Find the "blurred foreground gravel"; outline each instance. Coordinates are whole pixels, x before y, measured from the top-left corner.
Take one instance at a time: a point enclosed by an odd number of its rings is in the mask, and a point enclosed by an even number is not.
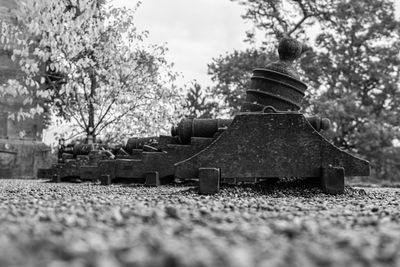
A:
[[[212,196],[199,196],[195,186],[164,186],[155,188],[127,185],[102,186],[90,183],[76,184],[56,184],[35,180],[0,180],[0,266],[98,266],[102,267],[133,266],[353,266],[400,266],[400,189],[386,188],[346,188],[346,195],[334,196],[325,195],[316,187],[299,188],[288,185],[279,186],[274,190],[258,187],[224,187],[220,194]]]

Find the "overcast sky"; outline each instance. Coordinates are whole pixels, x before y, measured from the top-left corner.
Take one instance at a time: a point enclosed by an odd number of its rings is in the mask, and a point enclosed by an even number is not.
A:
[[[152,43],[161,44],[166,43],[169,50],[167,59],[175,64],[175,70],[183,74],[184,76],[182,83],[188,82],[195,79],[203,85],[208,85],[211,83],[209,75],[207,75],[207,64],[211,62],[212,58],[233,50],[234,49],[243,49],[247,46],[243,41],[245,35],[245,31],[252,26],[245,23],[241,17],[245,9],[236,2],[232,2],[228,0],[142,0],[142,4],[137,12],[136,24],[140,30],[148,30],[150,34],[149,39]],[[112,5],[121,6],[134,7],[137,1],[133,0],[114,0]],[[396,0],[397,7],[397,14],[399,15],[400,0]]]
[[[154,43],[161,44],[166,43],[169,49],[168,56],[169,61],[175,64],[175,71],[183,73],[185,81],[197,80],[204,85],[210,84],[210,80],[207,74],[207,64],[211,62],[212,58],[218,56],[234,49],[241,49],[246,46],[243,41],[246,29],[251,26],[245,24],[241,17],[243,11],[243,7],[228,0],[143,0],[141,5],[137,12],[136,24],[140,30],[148,30],[150,34],[149,40]],[[114,0],[113,6],[121,6],[134,7],[136,1],[128,0]]]
[[[169,49],[168,56],[169,61],[175,64],[175,71],[181,72],[184,76],[182,79],[182,84],[189,82],[195,79],[203,85],[207,85],[211,84],[210,78],[207,74],[207,64],[211,62],[212,58],[231,51],[244,49],[246,45],[243,41],[245,35],[245,31],[251,27],[251,25],[246,25],[241,16],[244,12],[244,8],[236,3],[229,0],[142,0],[142,4],[137,13],[136,22],[139,30],[148,30],[150,33],[149,41],[153,43],[160,44],[166,43]],[[112,5],[119,6],[134,7],[138,1],[132,0],[114,0]],[[52,139],[52,131],[46,131],[45,138]],[[400,16],[400,1],[396,0],[397,6],[397,15]]]

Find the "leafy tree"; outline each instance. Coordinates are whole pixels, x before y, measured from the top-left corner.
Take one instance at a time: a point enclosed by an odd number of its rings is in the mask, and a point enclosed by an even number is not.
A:
[[[246,9],[246,13],[242,16],[244,20],[252,21],[254,28],[247,32],[247,37],[246,42],[255,43],[257,36],[257,30],[267,38],[261,42],[263,47],[273,48],[271,42],[284,36],[291,36],[295,38],[305,38],[307,31],[317,23],[323,26],[330,21],[336,15],[338,3],[347,1],[337,0],[328,1],[326,0],[313,0],[311,1],[299,0],[230,0],[242,4]]]
[[[183,107],[186,112],[187,116],[198,118],[210,118],[215,116],[217,112],[218,104],[213,98],[210,94],[210,89],[208,86],[204,91],[201,86],[201,85],[196,82],[193,82],[186,95],[186,101]]]
[[[331,118],[334,123],[332,137],[335,144],[349,150],[353,150],[367,157],[373,165],[377,174],[382,177],[387,177],[392,174],[383,169],[382,161],[388,148],[393,146],[392,141],[399,137],[399,112],[400,90],[399,83],[400,72],[399,68],[400,64],[399,52],[400,46],[400,22],[395,19],[393,3],[388,1],[352,1],[351,3],[342,1],[338,3],[336,13],[327,24],[332,26],[317,37],[316,46],[322,49],[314,59],[316,65],[320,67],[320,73],[306,71],[309,81],[314,85],[319,85],[320,90],[326,87],[326,91],[321,92],[312,104],[315,112]]]
[[[146,44],[145,40],[147,32],[139,32],[134,23],[136,9],[116,8],[100,5],[104,1],[88,0],[75,1],[33,0],[20,5],[16,15],[18,22],[16,26],[3,24],[2,33],[4,47],[12,51],[12,58],[18,62],[24,74],[22,81],[10,81],[8,85],[1,88],[3,93],[24,95],[28,102],[38,99],[43,99],[42,105],[23,111],[19,115],[29,116],[37,112],[42,112],[43,106],[47,106],[55,114],[71,122],[88,136],[96,137],[100,134],[117,137],[124,135],[141,134],[145,131],[149,134],[158,133],[159,129],[167,126],[165,122],[173,120],[179,108],[180,95],[173,85],[175,75],[164,56],[166,51],[166,47]]]
[[[286,35],[312,43],[314,48],[299,63],[303,79],[309,86],[307,107],[303,111],[328,117],[333,121],[332,130],[327,134],[337,146],[359,153],[370,160],[377,176],[386,178],[399,168],[385,158],[394,156],[393,141],[399,139],[399,93],[400,61],[398,52],[400,48],[400,22],[395,18],[393,0],[335,0],[331,1],[321,0],[306,1],[302,0],[233,0],[246,7],[243,19],[253,22],[254,28],[247,33],[247,41],[256,46],[258,36],[265,36],[260,49],[271,53],[280,37]],[[222,66],[235,65],[234,55],[239,53],[236,51],[212,63],[216,65],[210,70],[218,70],[212,77],[224,77],[215,79],[217,88],[225,85],[225,81],[244,76],[237,73],[248,73],[249,68],[257,67],[256,63],[248,65],[242,69],[235,70],[235,74],[230,75]],[[242,52],[243,62],[247,58],[251,63],[252,53]],[[234,81],[231,86],[240,88],[243,83]],[[307,33],[318,31],[315,37]]]
[[[276,57],[272,54],[260,49],[248,49],[244,51],[239,51],[235,50],[233,53],[218,57],[213,59],[213,62],[208,65],[208,72],[215,85],[212,89],[212,93],[220,98],[229,110],[231,115],[232,115],[239,111],[241,105],[245,99],[245,90],[249,88],[252,71],[255,67],[262,67],[266,66],[268,62]],[[221,109],[225,107],[222,106]]]

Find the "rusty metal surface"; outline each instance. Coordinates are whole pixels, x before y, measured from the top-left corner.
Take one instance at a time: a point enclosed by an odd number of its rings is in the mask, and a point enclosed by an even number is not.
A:
[[[216,168],[200,168],[199,171],[199,193],[202,194],[214,194],[219,192],[220,188],[220,169]]]
[[[221,178],[250,177],[321,177],[321,168],[330,166],[343,167],[347,176],[369,176],[369,163],[353,156],[335,147],[322,137],[318,132],[313,129],[302,114],[273,113],[269,114],[247,113],[236,116],[231,126],[207,148],[190,158],[176,164],[176,178],[189,178],[198,177],[198,168],[219,168],[221,172]]]
[[[98,162],[99,169],[102,175],[110,175],[111,180],[118,179],[130,180],[132,182],[143,183],[145,180],[147,173],[157,172],[160,179],[165,179],[174,176],[174,164],[187,158],[197,153],[206,147],[212,142],[213,138],[192,138],[191,143],[187,145],[177,144],[171,144],[165,143],[161,146],[157,146],[162,152],[148,152],[141,150],[137,150],[136,157],[128,159],[104,160]]]
[[[271,63],[266,66],[267,69],[272,70],[287,75],[296,79],[299,79],[299,75],[297,71],[293,66],[293,62],[298,59],[301,55],[303,53],[309,49],[306,45],[296,40],[289,37],[284,37],[280,40],[278,48],[279,60]]]
[[[93,181],[99,178],[101,173],[100,174],[99,169],[97,163],[95,164],[97,165],[85,165],[79,166],[79,176],[82,180],[86,180]]]
[[[157,186],[161,185],[161,183],[159,177],[159,173],[156,171],[152,171],[154,172],[149,172],[145,174],[145,185],[150,186]]]
[[[307,86],[299,80],[282,73],[267,69],[254,69],[250,87],[246,92],[246,99],[241,111],[244,112],[260,112],[266,106],[271,106],[280,111],[296,111],[300,110],[300,103],[304,96]]]
[[[159,141],[159,137],[158,137],[153,136],[153,137],[134,138],[129,138],[125,147],[126,152],[131,153],[133,149],[143,149],[143,147],[147,145],[150,146],[154,147],[158,145]]]
[[[326,193],[331,194],[338,194],[343,192],[345,187],[345,171],[343,167],[333,167],[327,166],[329,167],[322,168],[321,171],[321,184],[322,188]]]
[[[258,182],[267,179],[276,179],[282,177],[320,178],[322,187],[325,192],[334,194],[344,192],[344,176],[369,176],[370,167],[368,162],[351,155],[329,143],[319,132],[330,128],[330,120],[316,116],[306,117],[298,111],[308,85],[300,81],[292,63],[301,53],[303,48],[298,42],[284,37],[279,46],[279,61],[270,64],[263,69],[254,69],[250,88],[246,91],[246,100],[239,114],[233,119],[206,119],[186,118],[171,129],[171,136],[136,138],[129,139],[126,145],[113,149],[104,145],[102,153],[87,145],[73,146],[64,150],[73,155],[68,157],[63,153],[63,164],[59,164],[58,176],[79,175],[84,179],[95,179],[99,176],[102,184],[109,184],[116,180],[121,179],[137,182],[158,185],[166,178],[175,177],[181,179],[199,178],[201,193],[217,193],[220,183]]]
[[[270,106],[279,111],[296,111],[300,110],[300,104],[304,96],[307,85],[299,80],[299,76],[294,66],[294,61],[300,57],[305,47],[299,42],[291,38],[283,37],[280,42],[278,49],[279,57],[278,61],[270,63],[264,68],[254,69],[250,87],[246,92],[246,99],[241,109],[242,112],[262,112],[266,106]]]
[[[172,127],[171,132],[171,136],[178,136],[182,144],[186,144],[190,143],[192,137],[205,137],[209,138],[214,136],[218,131],[224,129],[230,125],[233,119],[204,119],[186,118],[181,120],[181,122],[176,126]]]

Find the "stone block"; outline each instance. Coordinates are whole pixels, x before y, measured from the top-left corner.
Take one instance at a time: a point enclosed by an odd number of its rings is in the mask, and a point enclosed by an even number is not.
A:
[[[82,180],[89,180],[94,181],[98,179],[99,174],[99,170],[98,166],[81,166],[79,169],[79,175]]]
[[[322,168],[321,173],[321,183],[323,191],[328,194],[343,194],[344,192],[344,186],[345,182],[344,173],[344,168],[342,167],[325,167],[327,168]]]
[[[61,182],[61,178],[60,175],[56,174],[54,174],[52,180],[52,182],[56,183],[60,183]]]
[[[145,174],[145,185],[152,186],[159,186],[160,184],[159,172],[155,171],[156,172],[149,172]]]
[[[100,176],[100,184],[103,185],[110,185],[112,183],[112,179],[110,175],[104,175]]]
[[[215,194],[219,192],[220,184],[221,173],[219,168],[199,168],[199,188],[200,194]]]

